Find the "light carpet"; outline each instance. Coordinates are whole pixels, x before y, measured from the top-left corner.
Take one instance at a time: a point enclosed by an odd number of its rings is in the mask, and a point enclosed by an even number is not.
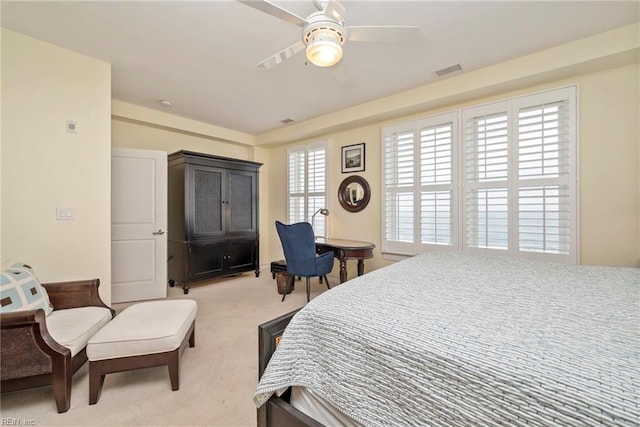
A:
[[[227,427],[256,425],[256,410],[252,400],[258,377],[258,325],[303,306],[306,302],[304,279],[296,284],[295,289],[283,302],[268,268],[262,268],[260,278],[249,272],[239,276],[202,282],[192,285],[188,295],[184,295],[181,287],[168,288],[168,299],[190,298],[197,301],[198,307],[194,348],[187,347],[182,355],[180,366],[180,389],[172,392],[167,367],[159,367],[106,375],[100,399],[96,405],[88,405],[89,384],[88,363],[84,364],[73,378],[71,408],[65,413],[58,415],[50,386],[2,394],[0,401],[0,425],[39,426],[70,425],[93,426],[216,426]],[[326,285],[312,279],[312,297],[327,290]],[[115,304],[114,308],[119,312],[130,304]],[[337,277],[329,276],[330,284],[338,284]]]

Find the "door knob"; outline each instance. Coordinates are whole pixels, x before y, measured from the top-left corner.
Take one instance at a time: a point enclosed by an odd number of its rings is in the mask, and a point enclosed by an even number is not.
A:
[[[162,235],[166,232],[164,230],[160,229],[159,230],[152,233],[154,235]]]

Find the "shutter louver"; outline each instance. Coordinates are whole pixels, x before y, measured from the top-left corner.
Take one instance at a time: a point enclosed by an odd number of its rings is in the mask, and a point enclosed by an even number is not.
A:
[[[420,164],[421,194],[420,211],[421,243],[425,244],[448,245],[453,245],[453,123],[422,128],[420,132]]]
[[[288,217],[290,223],[304,221],[305,207],[305,188],[306,184],[305,155],[304,151],[291,151],[288,155],[288,180],[289,208]]]
[[[414,161],[414,135],[412,130],[390,133],[385,138],[385,167],[384,171],[385,198],[384,202],[385,216],[385,241],[390,242],[399,242],[412,243],[414,239],[414,184],[415,180]]]
[[[570,250],[570,227],[569,192],[567,186],[542,186],[540,187],[520,187],[519,192],[519,250],[525,251],[551,253],[568,255]]]
[[[325,148],[310,148],[308,152],[308,178],[309,182],[308,193],[308,205],[307,218],[310,223],[312,216],[318,209],[326,208],[326,152]],[[317,236],[326,236],[325,216],[318,214],[313,221],[314,231]]]
[[[490,115],[477,117],[469,121],[466,128],[465,149],[466,157],[465,178],[467,182],[485,182],[506,180],[508,176],[508,125],[506,112]]]
[[[314,212],[321,208],[326,208],[326,171],[327,151],[325,143],[319,144],[318,143],[288,150],[288,219],[290,223],[310,221]],[[317,214],[314,220],[315,232],[316,236],[326,236],[326,217]]]
[[[471,248],[508,249],[509,237],[509,226],[508,222],[509,200],[507,188],[509,158],[508,157],[508,116],[505,111],[470,118],[466,121],[465,134],[465,225],[466,245]]]
[[[452,191],[426,191],[421,193],[421,242],[424,244],[429,244],[452,245],[453,216],[452,195]]]
[[[518,113],[518,168],[519,172],[518,217],[518,239],[520,251],[551,253],[569,255],[571,247],[571,207],[568,183],[570,156],[568,105],[567,101],[534,106],[520,109]]]
[[[519,113],[518,128],[518,167],[520,179],[529,179],[565,176],[570,172],[568,165],[570,160],[568,142],[569,129],[567,115],[566,101],[558,103],[521,109]]]
[[[469,247],[494,249],[507,249],[509,240],[508,225],[508,194],[506,188],[493,188],[491,189],[480,189],[468,191],[466,195],[466,226],[467,244]]]

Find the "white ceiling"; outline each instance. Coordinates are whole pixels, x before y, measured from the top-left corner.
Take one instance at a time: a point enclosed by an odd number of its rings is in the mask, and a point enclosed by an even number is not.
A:
[[[1,1],[1,22],[4,27],[112,64],[112,98],[250,134],[258,134],[284,126],[280,121],[289,118],[297,122],[433,82],[436,78],[434,71],[459,63],[466,72],[625,25],[640,21],[640,2],[552,1],[342,1],[346,8],[345,22],[349,25],[413,25],[421,27],[421,38],[415,42],[399,44],[347,43],[341,64],[329,69],[306,65],[303,52],[269,70],[256,68],[256,63],[301,39],[300,28],[232,0],[212,1],[120,1],[62,2]],[[315,10],[310,0],[272,2],[304,18]],[[159,104],[160,99],[170,100],[174,105],[168,109]]]

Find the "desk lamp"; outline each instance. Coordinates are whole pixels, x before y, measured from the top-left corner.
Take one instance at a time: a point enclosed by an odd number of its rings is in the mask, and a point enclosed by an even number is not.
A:
[[[327,216],[329,214],[329,210],[324,208],[320,208],[312,215],[311,220],[311,224],[315,234],[315,229],[314,222],[315,216],[319,213],[323,215],[323,216]]]

